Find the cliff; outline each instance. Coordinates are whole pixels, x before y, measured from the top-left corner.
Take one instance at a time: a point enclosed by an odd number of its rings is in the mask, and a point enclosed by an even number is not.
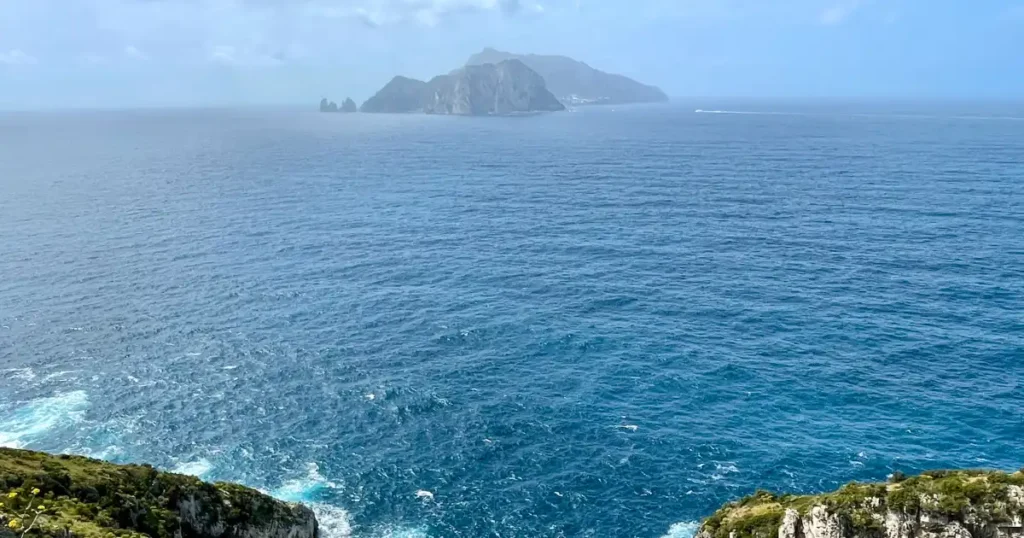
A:
[[[608,73],[594,68],[585,63],[565,56],[528,54],[522,55],[486,48],[468,59],[467,65],[494,64],[509,60],[519,60],[542,77],[545,81],[548,89],[561,100],[570,104],[623,104],[630,103],[663,102],[668,100],[667,95],[657,87],[640,83],[622,75]]]
[[[360,110],[364,112],[377,113],[398,113],[419,112],[423,111],[427,90],[427,83],[422,81],[396,75],[392,80],[361,106]]]
[[[429,82],[424,111],[429,114],[475,115],[501,115],[545,111],[562,111],[565,107],[546,88],[544,78],[517,60],[507,60],[500,63],[466,67],[448,74],[436,77]]]
[[[308,508],[278,501],[252,489],[225,483],[209,484],[192,477],[157,471],[148,466],[118,465],[76,456],[58,456],[0,447],[0,538],[144,538],[317,538],[318,530],[316,518]]]
[[[350,98],[346,98],[340,108],[340,112],[347,113],[352,113],[357,112],[358,109],[356,103]]]
[[[1020,538],[1024,533],[1024,474],[1020,472],[1010,474],[991,471],[934,471],[910,478],[899,476],[884,484],[851,483],[832,493],[800,496],[760,492],[724,506],[703,522],[695,538]]]

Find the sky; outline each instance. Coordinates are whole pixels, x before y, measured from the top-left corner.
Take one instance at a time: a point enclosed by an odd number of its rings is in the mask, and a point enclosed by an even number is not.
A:
[[[603,70],[621,73],[662,88],[671,96],[758,98],[858,98],[1024,100],[1024,0],[0,0],[0,109],[283,104],[316,103],[323,95],[340,102],[348,95],[361,102],[397,74],[425,79],[461,66],[471,54],[487,46],[514,52],[568,55]]]

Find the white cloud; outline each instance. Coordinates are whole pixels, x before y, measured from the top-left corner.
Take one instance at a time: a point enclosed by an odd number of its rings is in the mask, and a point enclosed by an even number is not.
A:
[[[146,54],[139,49],[133,45],[127,45],[123,50],[124,55],[130,59],[139,60],[147,60],[150,58]]]
[[[490,12],[514,15],[522,12],[543,13],[545,9],[544,3],[534,2],[525,3],[520,0],[313,0],[305,4],[305,9],[308,13],[333,18],[351,18],[359,20],[369,26],[374,27],[411,21],[426,26],[434,26],[447,17],[460,14],[478,12]],[[555,4],[563,0],[555,0]]]
[[[234,47],[230,46],[216,46],[211,49],[209,56],[210,62],[225,64],[234,64],[236,61],[235,56],[236,52]]]
[[[844,2],[834,5],[824,10],[820,15],[819,20],[822,24],[829,25],[834,25],[841,24],[857,11],[861,6],[862,2],[859,0],[849,0]]]
[[[274,53],[270,53],[227,45],[220,45],[210,48],[208,58],[210,62],[223,65],[242,66],[271,66],[280,65],[286,57],[301,54],[301,50],[297,51],[292,49]]]
[[[13,65],[29,65],[38,63],[36,58],[26,53],[20,49],[13,49],[6,52],[0,52],[0,64]]]

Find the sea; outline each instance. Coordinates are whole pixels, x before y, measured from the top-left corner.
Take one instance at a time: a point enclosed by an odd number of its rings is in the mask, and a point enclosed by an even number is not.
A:
[[[325,538],[587,537],[686,538],[721,504],[757,490],[819,493],[852,481],[947,467],[1016,469],[1024,465],[1024,106],[1008,104],[694,102],[654,106],[611,106],[516,118],[325,114],[297,109],[174,109],[0,113],[0,445],[78,454],[244,484],[315,509]]]

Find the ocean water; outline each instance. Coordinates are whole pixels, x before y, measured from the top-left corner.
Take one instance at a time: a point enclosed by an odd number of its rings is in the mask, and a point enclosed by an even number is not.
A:
[[[208,479],[236,481],[315,506],[327,537],[685,537],[719,504],[759,488],[811,493],[849,482],[939,467],[1019,468],[1024,456],[1024,111],[1006,107],[695,105],[601,108],[523,118],[332,115],[280,110],[191,110],[6,114],[0,117],[0,444],[157,465]]]

